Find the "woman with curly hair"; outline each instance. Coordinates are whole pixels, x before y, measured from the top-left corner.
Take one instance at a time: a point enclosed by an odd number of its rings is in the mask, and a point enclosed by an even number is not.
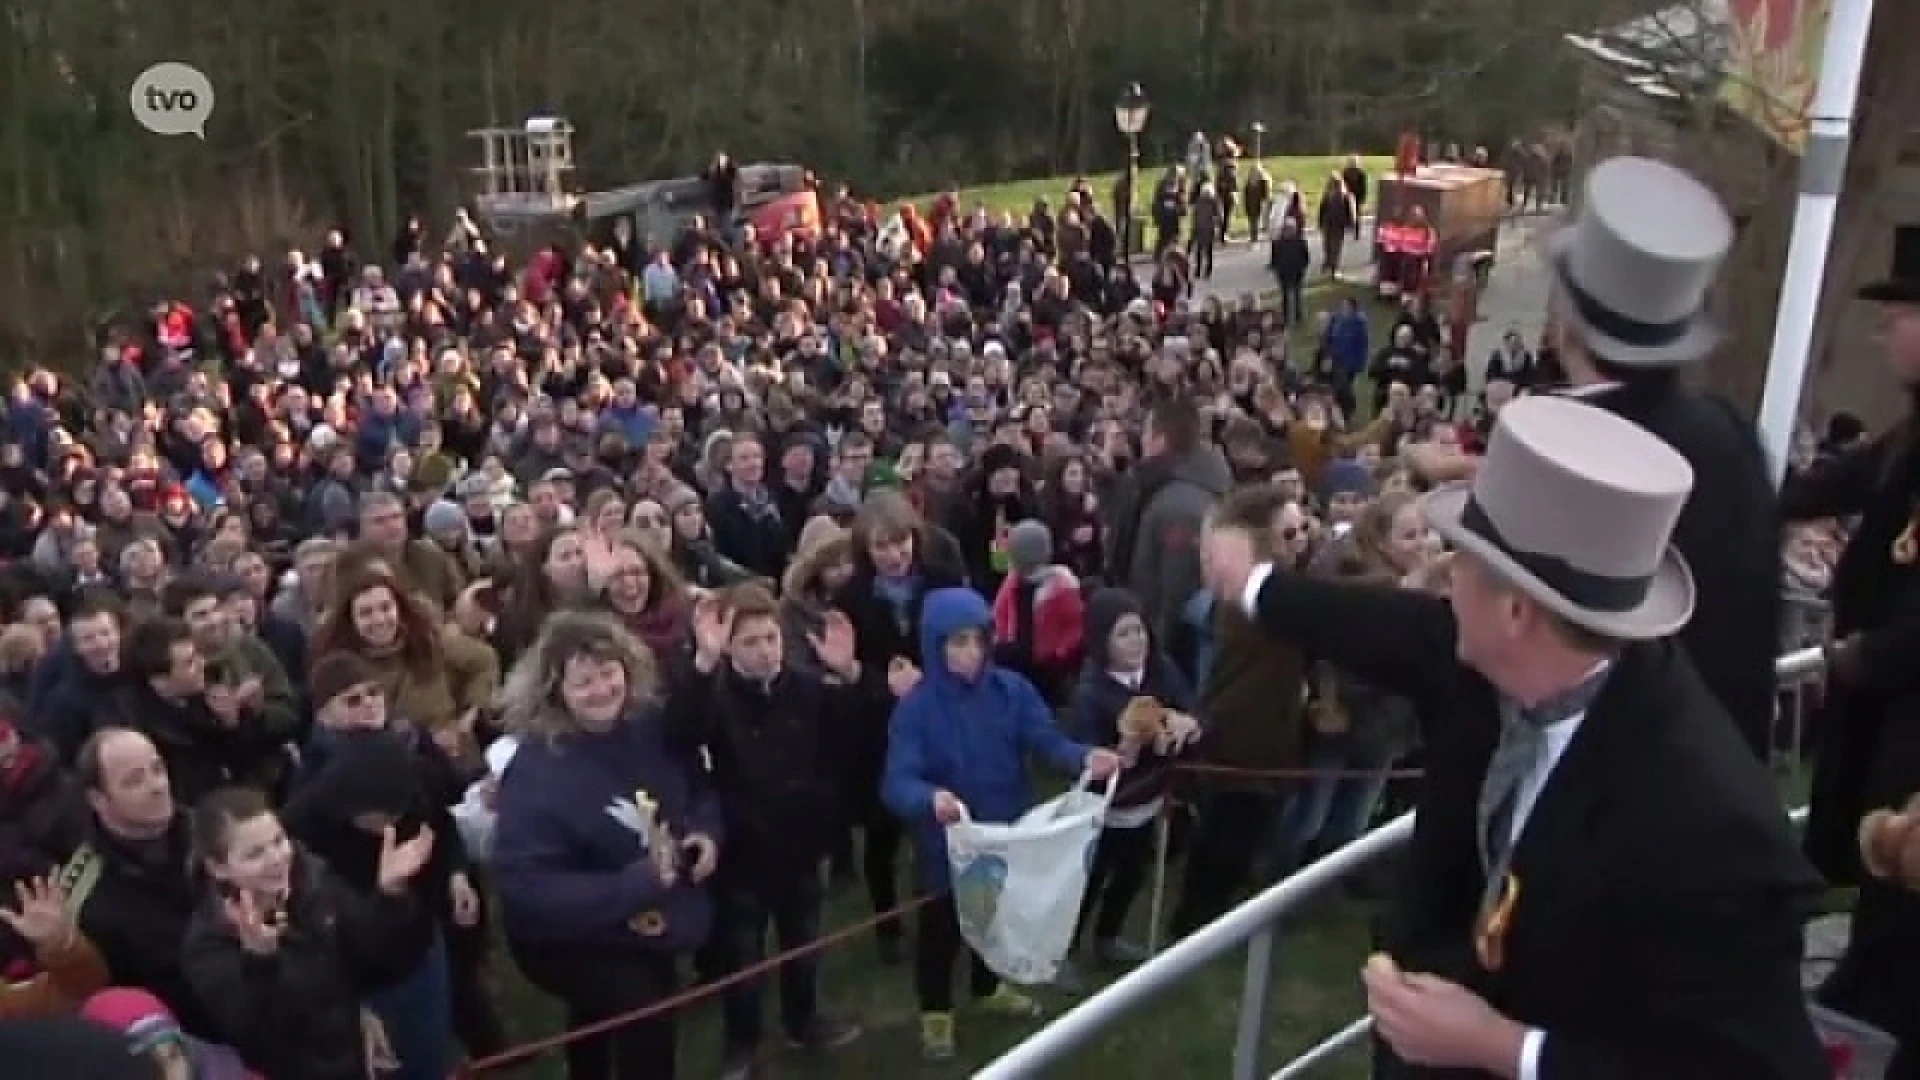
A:
[[[450,625],[442,627],[423,600],[404,589],[388,568],[372,564],[340,578],[334,600],[316,630],[310,655],[316,668],[329,654],[349,651],[373,666],[394,716],[427,733],[456,761],[471,760],[476,751],[472,737],[476,711],[490,703],[500,668],[492,649]]]
[[[677,960],[705,943],[714,917],[706,883],[718,865],[721,822],[719,807],[694,751],[676,748],[664,737],[656,666],[644,645],[606,614],[563,611],[552,616],[512,671],[499,697],[501,722],[519,745],[500,782],[496,802],[495,866],[506,938],[516,962],[529,981],[564,1004],[568,1029],[591,1025],[660,1001],[675,992]],[[567,1071],[571,1080],[670,1080],[675,1074],[675,1013],[669,1011],[566,1046]]]

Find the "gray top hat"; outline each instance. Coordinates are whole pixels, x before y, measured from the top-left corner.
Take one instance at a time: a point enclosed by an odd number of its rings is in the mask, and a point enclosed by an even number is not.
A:
[[[1673,367],[1704,357],[1720,342],[1720,331],[1704,311],[1706,295],[1734,238],[1733,223],[1717,197],[1697,180],[1673,166],[1647,158],[1617,157],[1597,165],[1588,176],[1582,208],[1574,222],[1546,239],[1546,251],[1566,303],[1562,309],[1568,324],[1595,354],[1624,367]]]
[[[1429,521],[1453,546],[1572,624],[1609,638],[1628,641],[1662,637],[1682,629],[1692,614],[1696,592],[1691,572],[1669,539],[1693,485],[1693,470],[1679,453],[1654,435],[1609,411],[1573,399],[1545,396],[1520,398],[1503,409],[1474,482],[1435,489],[1421,500]]]

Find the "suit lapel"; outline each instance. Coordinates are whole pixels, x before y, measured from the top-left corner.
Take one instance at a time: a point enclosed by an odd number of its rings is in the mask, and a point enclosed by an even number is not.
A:
[[[1641,704],[1644,689],[1657,664],[1656,646],[1634,645],[1623,651],[1606,683],[1552,769],[1527,818],[1514,851],[1514,866],[1523,868],[1538,852],[1564,852],[1564,842],[1582,831],[1582,824],[1600,799],[1628,777],[1631,757],[1644,740],[1638,736],[1648,712]]]
[[[1623,652],[1603,688],[1551,770],[1522,827],[1509,868],[1519,888],[1508,927],[1503,970],[1493,976],[1497,982],[1515,974],[1514,967],[1551,950],[1564,931],[1563,916],[1578,909],[1578,902],[1569,905],[1567,889],[1582,889],[1582,853],[1587,849],[1592,818],[1607,798],[1631,777],[1632,757],[1645,742],[1643,725],[1651,721],[1643,702],[1648,679],[1657,676],[1660,645],[1634,645]]]

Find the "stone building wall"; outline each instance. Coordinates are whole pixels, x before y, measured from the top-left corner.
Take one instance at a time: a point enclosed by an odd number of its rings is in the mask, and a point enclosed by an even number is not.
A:
[[[1739,224],[1739,236],[1714,300],[1715,310],[1730,331],[1730,344],[1702,373],[1707,382],[1750,410],[1758,405],[1797,197],[1797,160],[1725,112],[1688,110],[1629,86],[1616,68],[1583,58],[1582,105],[1574,134],[1577,172],[1611,156],[1635,154],[1672,161],[1718,189]],[[1877,312],[1851,296],[1853,288],[1884,273],[1891,257],[1891,235],[1896,222],[1920,223],[1920,131],[1916,133],[1899,167],[1859,182],[1842,194],[1845,201],[1868,199],[1866,237],[1853,258],[1840,251],[1828,274],[1841,288],[1830,288],[1821,318],[1834,321],[1809,385],[1805,412],[1816,423],[1835,410],[1853,411],[1874,427],[1893,421],[1905,405],[1872,343]]]

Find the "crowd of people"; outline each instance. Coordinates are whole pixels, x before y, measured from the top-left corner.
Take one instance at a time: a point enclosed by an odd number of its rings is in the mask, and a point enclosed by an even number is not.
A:
[[[1490,504],[1477,524],[1605,665],[1613,644],[1681,633],[1706,686],[1687,700],[1705,732],[1659,762],[1715,770],[1734,809],[1701,822],[1785,837],[1722,745],[1770,748],[1777,609],[1783,578],[1779,536],[1743,499],[1764,476],[1745,426],[1675,380],[1700,344],[1607,339],[1639,312],[1571,308],[1536,353],[1512,337],[1474,395],[1421,296],[1409,296],[1380,344],[1353,300],[1298,338],[1299,305],[1224,304],[1137,279],[1092,191],[1077,183],[1061,207],[1018,223],[945,195],[895,244],[869,205],[836,197],[818,237],[761,237],[740,221],[694,221],[670,248],[640,250],[631,232],[514,262],[463,214],[439,245],[414,218],[381,256],[332,232],[317,251],[243,265],[110,331],[90,380],[35,370],[12,387],[0,455],[0,734],[1,1016],[66,1017],[119,1032],[148,1077],[435,1080],[510,1043],[495,976],[509,962],[578,1028],[606,1021],[819,939],[829,883],[857,880],[881,920],[874,941],[883,962],[909,966],[926,1058],[955,1055],[960,1005],[1034,1018],[1039,1003],[968,956],[948,889],[943,823],[1012,820],[1034,803],[1026,762],[1119,782],[1097,848],[1068,985],[1141,959],[1136,905],[1176,783],[1191,814],[1170,930],[1189,933],[1265,882],[1360,834],[1386,801],[1422,807],[1416,866],[1461,873],[1456,780],[1493,748],[1433,738],[1435,694],[1453,675],[1446,615],[1360,602],[1453,593],[1462,660],[1514,694],[1476,655],[1527,671],[1520,645],[1471,638],[1455,551],[1474,551],[1456,519],[1437,534],[1428,490],[1499,459],[1508,408],[1564,381],[1676,444],[1698,480],[1640,517],[1678,516],[1698,613],[1625,624],[1552,590],[1610,581],[1612,549],[1568,566],[1565,531]],[[1808,1077],[1753,1031],[1757,1013],[1679,987],[1773,977],[1753,964],[1666,971],[1646,938],[1687,927],[1732,949],[1777,945],[1770,922],[1745,939],[1636,903],[1621,923],[1526,924],[1506,970],[1433,965],[1540,1032],[1549,1062],[1620,1029],[1631,1075]],[[566,1044],[573,1080],[672,1078],[679,1040],[671,1010]],[[822,998],[816,963],[778,968],[779,1038],[800,1052],[829,1053],[863,1032]],[[722,992],[724,1076],[757,1076],[767,1054],[761,979]],[[1420,1041],[1422,1004],[1368,977],[1390,1058],[1461,1067]],[[1723,899],[1736,907],[1761,877],[1783,918],[1814,878],[1784,847]],[[1840,563],[1837,674],[1894,661],[1848,637],[1888,616],[1853,607]],[[1904,1033],[1878,1003],[1894,975],[1850,953],[1848,1009]],[[1853,482],[1790,505],[1806,518],[1853,515],[1871,484]],[[1424,915],[1421,942],[1468,930],[1450,877]],[[75,1030],[53,1026],[40,1052],[54,1076],[85,1051]],[[1388,769],[1418,763],[1451,779],[1388,788]],[[1672,287],[1703,292],[1722,248]],[[1726,1006],[1728,1027],[1663,1010]],[[1686,867],[1688,833],[1660,865]]]

